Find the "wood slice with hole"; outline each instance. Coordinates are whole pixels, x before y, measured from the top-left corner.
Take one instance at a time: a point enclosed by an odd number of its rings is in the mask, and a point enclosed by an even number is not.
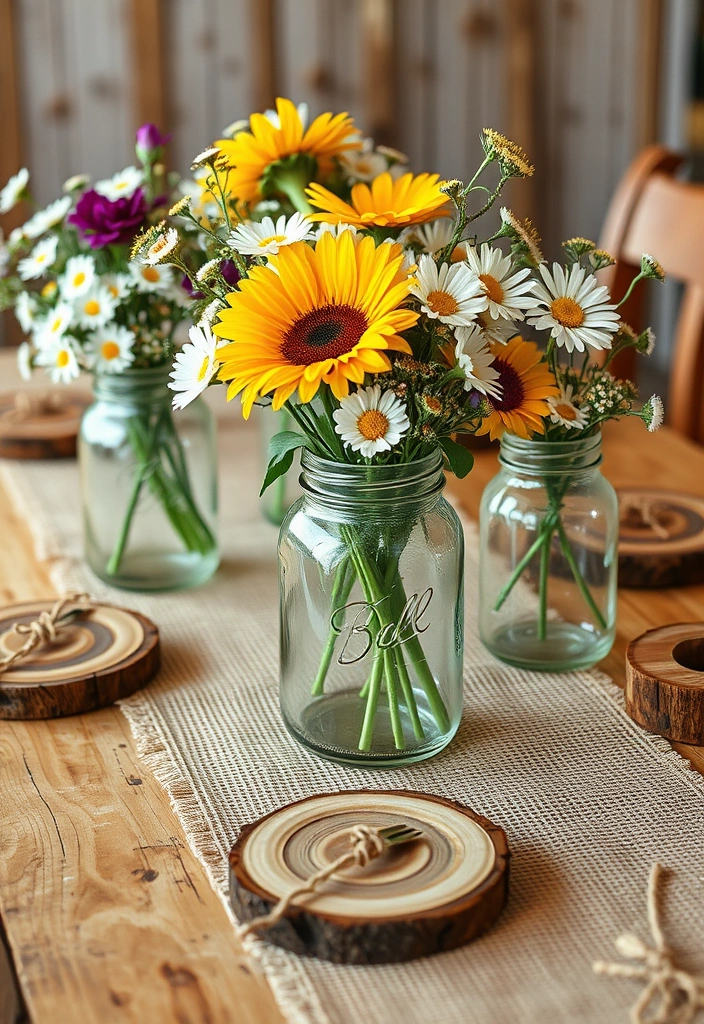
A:
[[[37,719],[61,717],[102,708],[130,695],[154,677],[159,667],[159,634],[155,624],[137,612],[105,604],[101,604],[59,631],[55,642],[41,646],[0,674],[0,719]],[[7,654],[19,648],[26,638],[12,632],[15,622],[30,623],[43,611],[50,611],[54,602],[35,602],[0,608],[0,653]]]
[[[620,515],[619,548],[619,586],[633,588],[654,588],[677,587],[704,582],[704,498],[694,495],[647,488],[631,488],[618,491]]]
[[[316,893],[300,898],[274,926],[257,932],[258,937],[299,954],[347,964],[375,964],[407,961],[461,946],[480,936],[496,921],[507,901],[510,853],[504,831],[473,811],[449,800],[410,791],[362,791],[318,795],[286,806],[243,828],[230,853],[230,896],[235,915],[244,923],[269,912],[280,898],[350,849],[350,831],[359,823],[377,828],[404,823],[421,830],[423,838],[388,849],[364,868],[356,867],[334,874]]]
[[[79,390],[66,388],[41,392],[30,390],[0,393],[0,457],[18,459],[45,459],[74,457],[81,418],[92,398],[89,394]]]
[[[626,678],[625,707],[630,717],[647,730],[672,740],[699,746],[704,745],[704,622],[673,624],[648,631],[632,642],[626,651]]]

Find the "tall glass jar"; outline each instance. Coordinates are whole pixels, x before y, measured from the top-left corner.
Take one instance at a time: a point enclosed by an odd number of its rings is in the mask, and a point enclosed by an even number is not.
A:
[[[614,640],[617,587],[618,506],[615,491],[599,470],[602,459],[600,434],[570,442],[527,441],[506,433],[501,441],[500,472],[485,488],[480,513],[480,636],[489,650],[503,661],[526,669],[564,671],[591,666],[607,655]]]
[[[182,411],[172,411],[167,367],[95,375],[94,402],[83,416],[79,439],[79,452],[86,561],[97,576],[113,586],[137,590],[167,590],[197,585],[207,580],[217,568],[219,556],[216,532],[217,505],[216,438],[213,416],[205,402],[198,399]]]
[[[462,707],[463,609],[463,533],[458,518],[441,494],[444,484],[441,452],[404,465],[360,466],[330,462],[303,451],[301,483],[305,494],[290,510],[282,526],[279,547],[281,615],[281,706],[285,725],[294,738],[317,755],[343,763],[369,767],[393,767],[429,758],[447,746],[458,728]]]

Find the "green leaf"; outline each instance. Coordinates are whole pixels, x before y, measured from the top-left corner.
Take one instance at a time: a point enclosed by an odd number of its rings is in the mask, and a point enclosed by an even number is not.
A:
[[[269,462],[260,493],[260,497],[271,484],[291,468],[295,451],[306,444],[305,436],[293,431],[283,431],[271,438],[268,451]]]
[[[468,475],[474,464],[474,458],[471,452],[463,446],[449,437],[440,438],[440,444],[448,461],[451,470],[455,476],[461,479]]]

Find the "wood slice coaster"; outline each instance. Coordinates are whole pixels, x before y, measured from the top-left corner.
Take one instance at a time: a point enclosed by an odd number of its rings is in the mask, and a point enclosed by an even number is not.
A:
[[[676,587],[704,582],[704,497],[648,488],[618,490],[620,512],[619,555],[619,586],[633,588]]]
[[[700,746],[704,745],[704,622],[674,624],[651,630],[641,635],[629,645],[626,654],[626,683],[625,708],[630,717],[647,730],[672,740]]]
[[[0,457],[20,459],[39,459],[75,456],[81,416],[91,401],[90,394],[74,389],[57,389],[45,392],[25,391],[0,393]]]
[[[95,710],[128,696],[147,683],[159,669],[159,634],[155,624],[137,612],[102,603],[71,624],[61,629],[54,643],[42,645],[0,674],[0,719],[35,719],[60,717]],[[51,611],[54,601],[20,604],[0,609],[0,652],[6,655],[22,646],[23,638],[11,632],[16,622],[30,623],[43,611]]]
[[[233,910],[243,923],[269,912],[279,899],[349,850],[351,828],[360,823],[375,828],[404,823],[423,831],[422,839],[388,849],[364,868],[354,867],[331,877],[318,892],[301,898],[276,925],[257,933],[261,938],[299,954],[347,964],[373,964],[405,961],[465,945],[486,931],[499,916],[507,900],[510,855],[504,830],[467,808],[439,797],[407,791],[359,791],[320,795],[285,806],[243,829],[230,854],[230,893]]]

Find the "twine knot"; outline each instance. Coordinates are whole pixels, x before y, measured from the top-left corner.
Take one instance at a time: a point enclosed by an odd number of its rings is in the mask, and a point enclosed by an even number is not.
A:
[[[633,529],[649,528],[661,541],[670,539],[670,533],[665,524],[667,520],[667,507],[660,502],[644,495],[640,496],[633,495],[620,498],[620,524]]]
[[[0,417],[4,421],[10,423],[21,423],[32,417],[47,415],[55,415],[64,411],[65,405],[63,397],[57,392],[35,392],[21,391],[16,393],[13,407],[4,411]]]
[[[85,613],[93,607],[93,603],[86,593],[75,593],[58,599],[50,610],[40,612],[36,619],[28,623],[16,622],[10,634],[14,634],[21,637],[26,636],[25,642],[15,651],[6,655],[0,655],[0,673],[27,656],[39,646],[55,642],[60,631],[72,623],[77,615]],[[73,605],[77,606],[67,613],[66,609]]]
[[[623,957],[636,962],[632,964],[598,961],[593,964],[594,972],[608,976],[641,979],[647,983],[629,1015],[633,1024],[690,1024],[700,1009],[704,1009],[704,978],[693,975],[675,965],[672,951],[668,948],[661,925],[657,901],[658,885],[664,868],[655,862],[650,871],[647,897],[648,921],[654,945],[650,947],[637,936],[627,932],[615,940],[616,951]]]
[[[355,858],[355,864],[362,868],[366,867],[369,862],[377,857],[384,851],[385,843],[378,830],[364,825],[356,825],[350,833],[350,841],[353,847],[353,854]]]

